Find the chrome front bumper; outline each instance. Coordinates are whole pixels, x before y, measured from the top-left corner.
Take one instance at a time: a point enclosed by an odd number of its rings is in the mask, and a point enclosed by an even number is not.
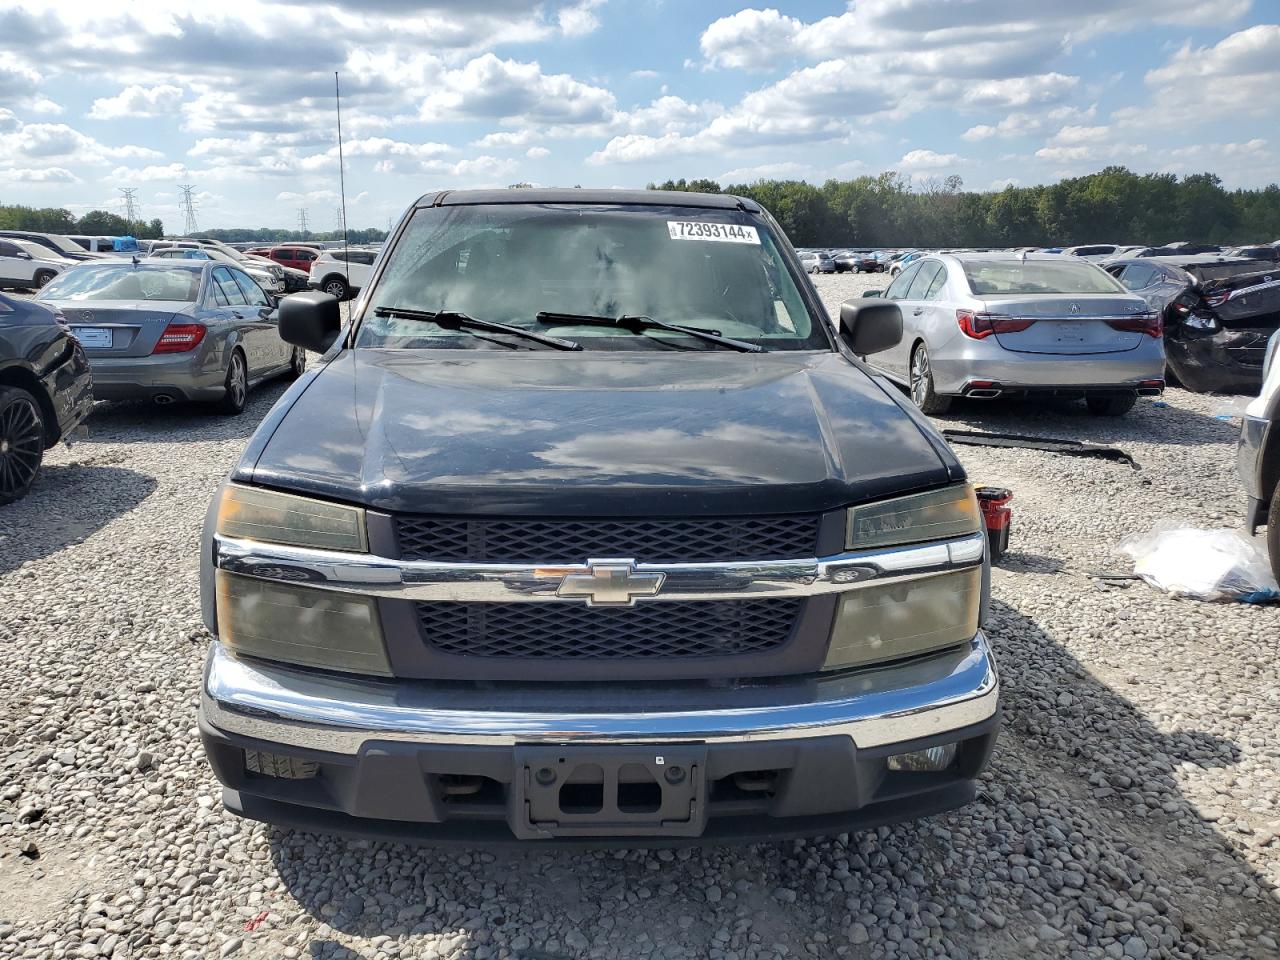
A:
[[[801,678],[717,690],[656,687],[578,690],[550,683],[482,691],[433,683],[348,678],[235,658],[217,641],[210,647],[201,698],[201,721],[220,732],[292,747],[356,756],[367,742],[385,741],[480,746],[551,743],[749,742],[847,735],[860,750],[906,742],[963,729],[990,719],[998,710],[999,684],[995,663],[985,636],[980,631],[965,649],[915,661],[817,679]]]

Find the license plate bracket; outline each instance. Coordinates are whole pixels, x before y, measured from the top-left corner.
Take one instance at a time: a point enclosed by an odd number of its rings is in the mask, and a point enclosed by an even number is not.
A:
[[[110,328],[78,326],[72,328],[74,334],[84,348],[111,348],[113,341],[113,336]]]
[[[516,746],[510,826],[519,839],[609,836],[697,837],[704,831],[706,816],[706,748],[704,744],[618,745]]]

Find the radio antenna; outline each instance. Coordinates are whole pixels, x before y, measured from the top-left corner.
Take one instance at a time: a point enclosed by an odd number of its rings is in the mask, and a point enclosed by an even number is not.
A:
[[[341,120],[339,74],[335,70],[335,98],[337,117],[337,131],[339,155],[341,211],[344,253],[344,261],[347,265],[347,281],[350,285],[349,248],[345,194],[345,176]]]

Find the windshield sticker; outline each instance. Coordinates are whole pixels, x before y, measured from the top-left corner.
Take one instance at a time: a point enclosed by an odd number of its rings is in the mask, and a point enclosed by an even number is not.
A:
[[[668,221],[669,238],[675,240],[684,239],[761,245],[756,227],[723,223],[694,221]]]

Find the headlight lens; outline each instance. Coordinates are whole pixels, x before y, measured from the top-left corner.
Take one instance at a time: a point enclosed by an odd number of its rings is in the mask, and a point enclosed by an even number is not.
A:
[[[973,568],[881,585],[872,585],[844,593],[840,598],[824,669],[840,669],[905,658],[968,642],[977,634],[982,585],[982,567]]]
[[[383,676],[393,675],[384,643],[376,603],[372,598],[259,580],[218,570],[216,574],[216,596],[219,639],[234,652],[260,658],[318,668]]]
[[[228,484],[224,489],[218,511],[217,532],[227,537],[290,545],[362,553],[368,550],[365,514],[363,509],[272,491]]]
[[[938,490],[855,507],[848,512],[846,545],[848,549],[861,549],[908,544],[959,537],[981,530],[981,519],[976,497],[970,484],[960,484]]]

